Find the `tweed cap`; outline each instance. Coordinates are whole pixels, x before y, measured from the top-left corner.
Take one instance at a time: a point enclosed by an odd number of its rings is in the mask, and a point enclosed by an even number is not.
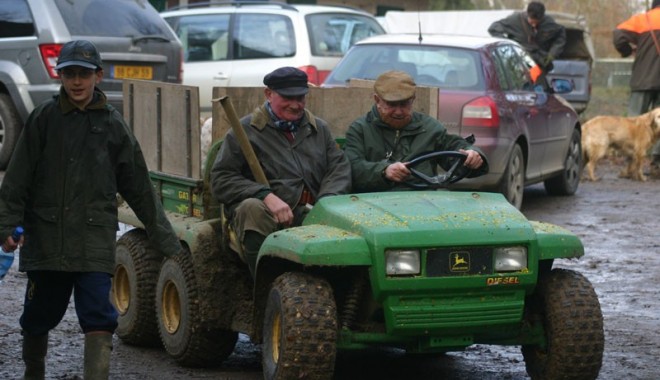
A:
[[[65,67],[72,66],[80,66],[91,69],[98,69],[102,68],[102,62],[100,56],[94,44],[89,41],[83,40],[75,40],[65,43],[60,52],[55,70],[59,70]]]
[[[309,90],[308,83],[308,75],[303,71],[293,67],[281,67],[268,74],[264,78],[263,83],[269,88],[281,95],[286,96],[299,96],[307,94]]]
[[[388,71],[382,74],[375,80],[374,89],[375,93],[382,99],[386,101],[400,101],[410,99],[415,95],[416,85],[412,77],[405,72],[401,71]]]

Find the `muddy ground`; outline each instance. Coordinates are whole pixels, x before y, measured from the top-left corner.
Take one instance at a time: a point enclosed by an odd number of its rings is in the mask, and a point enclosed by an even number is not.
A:
[[[526,190],[522,211],[529,219],[549,222],[566,227],[579,236],[585,245],[586,255],[580,261],[558,261],[557,265],[580,271],[589,278],[599,296],[604,317],[606,343],[603,364],[599,379],[657,379],[660,372],[660,296],[660,228],[657,221],[660,208],[660,181],[654,180],[644,183],[616,178],[620,162],[614,160],[599,167],[597,171],[605,176],[600,182],[582,182],[576,195],[571,197],[553,197],[546,195],[542,185],[531,186]],[[463,351],[433,358],[413,359],[396,350],[376,350],[354,354],[340,354],[335,379],[362,379],[369,378],[392,379],[526,379],[525,366],[518,347],[502,347],[478,345]],[[128,346],[115,338],[111,379],[261,379],[259,347],[250,343],[248,337],[242,336],[235,352],[221,367],[212,369],[194,369],[178,367],[161,349],[147,349]],[[16,271],[16,264],[0,286],[2,301],[0,308],[0,379],[20,379],[23,369],[20,353],[21,336],[18,324],[26,277]],[[75,379],[82,375],[83,338],[79,330],[74,310],[71,306],[63,321],[51,334],[47,368],[47,379]]]

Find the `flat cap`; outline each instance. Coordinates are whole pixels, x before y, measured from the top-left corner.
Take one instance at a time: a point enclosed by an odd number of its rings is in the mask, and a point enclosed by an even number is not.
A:
[[[381,74],[375,81],[374,88],[375,93],[382,99],[386,101],[398,101],[410,99],[415,95],[416,84],[411,76],[405,72],[401,71],[388,71]]]
[[[269,88],[281,95],[286,96],[299,96],[307,94],[309,90],[308,83],[308,75],[303,71],[293,67],[281,67],[268,74],[264,78],[263,83]]]
[[[65,67],[72,66],[80,66],[91,69],[102,68],[102,62],[100,56],[94,44],[89,41],[83,40],[76,40],[65,43],[60,52],[55,70],[59,70]]]

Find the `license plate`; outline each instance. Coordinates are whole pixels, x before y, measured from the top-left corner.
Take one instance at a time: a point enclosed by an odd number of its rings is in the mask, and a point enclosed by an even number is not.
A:
[[[149,80],[153,79],[153,68],[149,66],[134,66],[118,65],[114,65],[114,78],[121,79],[140,79]]]

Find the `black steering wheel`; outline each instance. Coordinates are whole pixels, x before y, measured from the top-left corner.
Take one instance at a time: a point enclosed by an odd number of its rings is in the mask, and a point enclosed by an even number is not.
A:
[[[454,183],[466,177],[471,172],[468,168],[463,166],[468,156],[463,153],[455,151],[439,151],[421,155],[414,158],[410,161],[406,163],[406,167],[410,170],[413,176],[421,180],[423,182],[414,182],[410,180],[405,181],[404,184],[417,189],[442,188]],[[450,168],[444,173],[434,176],[429,176],[413,168],[421,163],[440,158],[448,159],[452,163]]]

